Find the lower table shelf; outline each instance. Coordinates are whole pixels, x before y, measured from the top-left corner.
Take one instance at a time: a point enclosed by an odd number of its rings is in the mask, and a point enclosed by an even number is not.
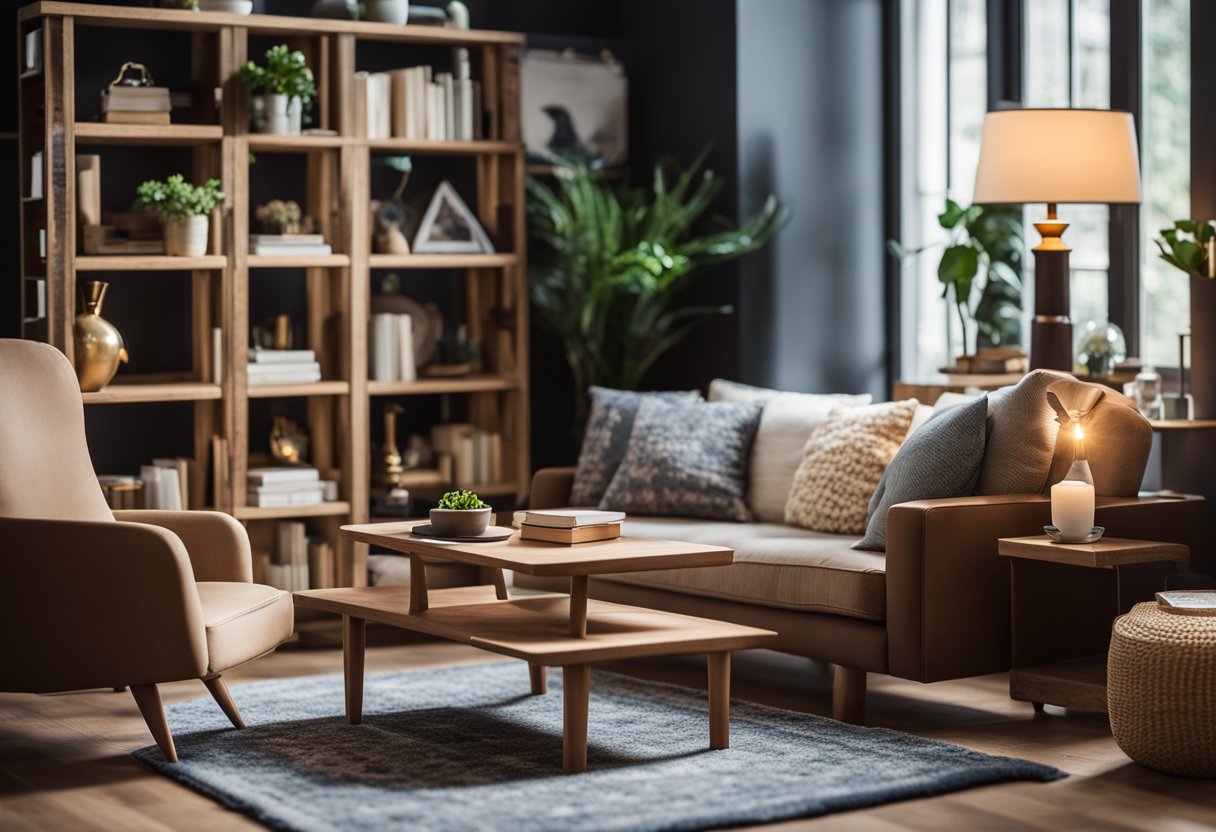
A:
[[[1057,705],[1062,707],[1105,713],[1107,709],[1106,655],[1096,655],[1033,666],[1015,668],[1010,671],[1010,697],[1016,700]]]

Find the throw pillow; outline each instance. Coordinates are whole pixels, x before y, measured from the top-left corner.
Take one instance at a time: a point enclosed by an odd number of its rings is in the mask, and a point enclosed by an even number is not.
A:
[[[679,404],[657,399],[647,399],[638,408],[625,457],[601,501],[600,508],[645,515],[670,515],[745,522],[752,518],[745,500],[747,464],[763,405],[757,402],[726,402]]]
[[[872,397],[868,394],[811,394],[773,390],[717,379],[709,387],[709,401],[761,401],[764,406],[751,454],[748,477],[747,502],[755,519],[762,522],[783,523],[786,503],[801,456],[801,451],[814,428],[836,407],[856,407],[870,404]]]
[[[918,403],[914,398],[906,401],[838,409],[813,430],[806,444],[785,509],[785,523],[828,533],[861,535],[865,533],[868,504],[886,468],[906,437]]]
[[[591,408],[582,443],[570,498],[571,506],[594,506],[598,505],[624,457],[636,414],[641,403],[649,399],[689,403],[702,401],[698,391],[646,392],[625,391],[594,386],[589,389]]]
[[[1055,448],[1058,424],[1046,395],[1048,386],[1058,381],[1073,378],[1065,373],[1046,370],[1034,370],[1015,385],[998,390],[989,395],[991,413],[984,457],[976,493],[983,495],[993,495],[1042,492],[1049,474]]]
[[[983,459],[986,433],[987,397],[965,403],[948,405],[938,412],[919,430],[910,435],[885,471],[870,501],[865,538],[852,548],[885,551],[888,508],[894,505],[914,500],[969,496],[973,493]]]
[[[909,430],[909,436],[915,433],[934,416],[946,409],[975,400],[986,394],[980,393],[958,393],[947,391],[940,394],[936,403],[932,407],[922,404],[918,405],[917,411]]]

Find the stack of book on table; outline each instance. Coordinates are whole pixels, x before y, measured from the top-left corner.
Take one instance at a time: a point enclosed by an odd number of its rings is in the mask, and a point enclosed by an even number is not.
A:
[[[332,247],[326,243],[322,234],[249,234],[250,255],[293,257],[324,256],[332,253]]]
[[[321,381],[321,369],[313,350],[278,350],[257,349],[250,351],[247,372],[249,386],[280,384],[309,383]]]
[[[520,524],[520,539],[571,544],[608,540],[620,537],[620,524],[625,518],[624,512],[582,509],[566,510],[534,510],[526,511]]]
[[[248,469],[248,502],[251,507],[281,507],[315,505],[324,502],[326,483],[320,479],[318,469],[310,467],[268,467]]]

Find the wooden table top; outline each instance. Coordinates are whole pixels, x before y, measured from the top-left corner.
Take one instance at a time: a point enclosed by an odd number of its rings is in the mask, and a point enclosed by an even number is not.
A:
[[[729,565],[733,560],[733,550],[716,546],[646,538],[630,537],[571,545],[520,539],[517,533],[507,540],[490,542],[451,542],[412,536],[411,529],[427,520],[341,526],[341,532],[348,538],[403,553],[481,566],[502,568],[539,576],[572,576]]]
[[[1104,537],[1093,543],[1055,543],[1045,535],[1024,537],[998,539],[998,552],[1000,556],[1044,561],[1095,568],[1112,568],[1119,565],[1168,561],[1187,561],[1190,549],[1184,544]]]

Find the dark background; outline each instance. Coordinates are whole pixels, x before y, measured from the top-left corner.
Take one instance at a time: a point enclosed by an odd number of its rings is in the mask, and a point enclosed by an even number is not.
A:
[[[646,183],[655,160],[669,155],[687,162],[712,144],[708,165],[728,180],[714,209],[731,220],[755,211],[772,192],[794,209],[792,222],[767,249],[703,275],[693,290],[696,302],[732,304],[737,313],[708,322],[658,363],[646,383],[653,388],[702,388],[715,376],[803,391],[870,392],[882,398],[889,387],[892,346],[884,332],[888,302],[884,272],[884,144],[884,0],[480,0],[468,0],[473,27],[526,32],[536,44],[610,48],[625,63],[630,82],[630,159],[634,182]],[[173,322],[189,320],[188,309],[167,317],[157,311],[189,303],[189,296],[150,276],[123,276],[122,298],[111,297],[105,313],[133,343],[132,358],[147,372],[188,360],[188,337]],[[121,460],[99,449],[122,443],[122,461],[189,452],[190,407],[158,404],[88,408],[90,439],[99,468]],[[572,427],[573,393],[559,343],[535,327],[532,336],[533,466],[570,464],[578,453]],[[11,266],[0,282],[0,337],[15,337],[19,330],[17,127],[15,71],[0,88],[0,141],[12,167],[0,204],[2,234],[7,236]],[[138,57],[106,42],[91,50],[78,39],[78,60],[96,68],[98,89],[124,59],[144,59],[169,79],[182,62],[172,37],[138,38]],[[123,159],[111,149],[105,160],[104,181],[139,181],[175,166],[172,149]],[[303,282],[289,275],[258,275],[275,297],[303,306]],[[8,67],[16,67],[15,11],[21,3],[11,3],[0,26]],[[300,0],[263,0],[264,12],[301,14],[310,4]],[[268,165],[251,176],[256,201],[260,181],[283,181]],[[133,417],[148,429],[130,431]],[[82,83],[79,102],[89,95]]]

